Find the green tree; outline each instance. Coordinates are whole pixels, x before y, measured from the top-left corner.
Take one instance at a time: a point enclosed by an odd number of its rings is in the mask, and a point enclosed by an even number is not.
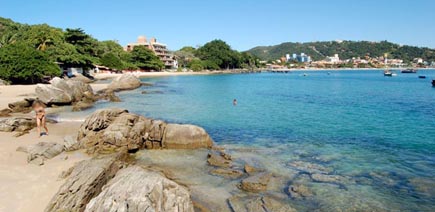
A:
[[[130,59],[132,64],[143,70],[161,70],[164,66],[163,62],[154,54],[151,50],[144,46],[135,46],[131,52],[131,57]]]
[[[233,63],[234,65],[234,58],[235,54],[228,44],[221,40],[214,40],[212,41],[207,43],[203,46],[197,49],[196,54],[196,56],[205,61],[209,61],[209,63],[213,63],[215,64],[222,69],[225,69],[234,68]]]
[[[106,66],[113,69],[122,70],[124,66],[122,61],[121,60],[118,56],[111,52],[104,54],[100,61],[103,66]]]
[[[7,45],[0,48],[0,78],[7,80],[13,83],[36,83],[41,81],[44,76],[56,76],[60,75],[60,70],[58,66],[50,60],[48,56],[45,52],[39,51],[25,43],[20,43],[18,42],[13,44]]]

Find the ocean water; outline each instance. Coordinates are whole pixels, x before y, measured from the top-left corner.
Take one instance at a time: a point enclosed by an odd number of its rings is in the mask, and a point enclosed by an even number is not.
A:
[[[434,70],[421,70],[416,74],[404,74],[398,73],[398,77],[384,77],[382,71],[330,71],[307,72],[308,76],[303,76],[303,72],[294,72],[286,74],[271,73],[192,76],[177,76],[141,79],[145,82],[151,82],[155,86],[143,87],[137,90],[120,93],[121,103],[99,103],[96,108],[113,107],[123,107],[134,113],[171,122],[196,124],[205,128],[217,144],[222,145],[236,158],[266,169],[277,175],[283,176],[283,185],[278,186],[278,191],[285,192],[285,187],[295,182],[302,182],[316,195],[302,199],[287,198],[300,211],[435,211],[435,90],[430,83],[435,74]],[[327,175],[335,176],[337,180],[328,182],[312,179],[310,171],[306,171],[300,164],[329,170]],[[417,75],[426,75],[428,79],[418,79]],[[238,100],[237,107],[232,104],[233,98]]]

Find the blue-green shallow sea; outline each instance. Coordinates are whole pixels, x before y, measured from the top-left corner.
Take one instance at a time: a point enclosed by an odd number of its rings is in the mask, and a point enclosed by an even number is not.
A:
[[[384,77],[382,71],[330,71],[306,72],[309,76],[303,76],[301,71],[284,74],[271,73],[194,76],[176,76],[156,78],[146,78],[141,81],[155,83],[153,87],[143,87],[137,90],[120,93],[122,103],[101,103],[96,107],[101,108],[110,106],[124,107],[135,113],[172,122],[197,124],[205,128],[217,144],[225,145],[237,157],[246,157],[276,172],[286,173],[285,169],[293,170],[294,166],[288,165],[295,161],[316,164],[332,170],[330,174],[341,176],[344,178],[332,183],[304,180],[316,195],[311,198],[298,201],[299,207],[308,210],[341,211],[379,211],[435,211],[435,89],[431,85],[431,79],[435,77],[435,70],[421,70],[416,74],[404,74],[398,73],[398,77]],[[418,75],[426,75],[428,79],[418,79]],[[233,98],[238,100],[237,106],[232,105]],[[256,154],[243,154],[252,151]],[[140,94],[145,90],[149,94]]]

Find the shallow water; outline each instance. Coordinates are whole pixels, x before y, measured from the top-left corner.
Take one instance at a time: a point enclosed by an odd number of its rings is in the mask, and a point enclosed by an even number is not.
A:
[[[139,114],[172,122],[197,124],[205,128],[217,143],[225,146],[236,159],[247,161],[284,177],[289,183],[302,181],[315,193],[314,197],[301,200],[287,199],[302,210],[338,211],[435,211],[435,88],[431,87],[430,80],[435,77],[435,71],[422,70],[417,74],[400,74],[396,77],[384,77],[381,71],[332,71],[329,76],[326,71],[308,72],[308,76],[304,77],[301,72],[282,74],[263,73],[259,74],[193,76],[178,76],[142,79],[146,82],[152,82],[156,86],[120,93],[122,103],[99,103],[96,108],[111,107],[122,107]],[[322,182],[311,179],[310,175],[291,164],[295,162],[314,164],[329,170],[328,175],[341,176],[340,180],[332,182]],[[417,75],[427,75],[428,79],[418,79]],[[238,100],[238,106],[231,105],[234,98]],[[150,94],[141,94],[145,89]]]

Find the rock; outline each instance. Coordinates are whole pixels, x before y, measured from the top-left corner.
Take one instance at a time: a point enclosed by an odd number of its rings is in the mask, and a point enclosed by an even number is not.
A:
[[[73,102],[86,101],[90,102],[94,101],[92,87],[89,85],[80,81],[70,80],[66,80],[56,77],[50,81],[51,85],[42,84],[38,84],[35,90],[38,99],[48,105],[55,104],[59,105],[70,104]]]
[[[165,130],[163,138],[162,143],[163,148],[174,149],[187,149],[206,148],[210,148],[213,144],[212,140],[208,134],[203,128],[193,125],[167,124]]]
[[[135,89],[141,86],[141,81],[135,76],[131,74],[124,74],[115,79],[108,85],[108,89],[110,89],[114,91],[129,90]]]
[[[253,192],[258,192],[265,191],[270,180],[271,176],[271,174],[266,172],[262,172],[252,176],[250,176],[246,178],[241,181],[240,188],[246,191]]]
[[[250,175],[256,172],[257,172],[257,169],[255,167],[248,165],[250,164],[245,164],[244,167],[244,171]]]
[[[207,161],[209,165],[220,167],[230,167],[232,165],[232,161],[225,158],[221,153],[217,152],[211,152],[208,154],[208,158]]]
[[[68,152],[69,151],[74,151],[79,149],[79,143],[76,138],[70,135],[64,137],[64,150]]]
[[[78,74],[74,74],[74,76],[69,79],[71,80],[80,81],[84,83],[91,83],[95,81],[95,80],[85,76],[81,74],[77,73]]]
[[[319,164],[312,163],[308,162],[300,161],[294,161],[287,164],[289,165],[296,169],[300,171],[309,173],[311,174],[316,173],[327,174],[333,171],[331,168],[327,168]]]
[[[141,94],[162,94],[165,92],[161,91],[142,91]]]
[[[107,89],[99,91],[99,98],[102,99],[107,100],[113,102],[121,102],[121,99],[117,96],[116,95],[114,91],[110,89]]]
[[[0,79],[0,86],[3,86],[8,85],[10,84],[6,81],[2,79]]]
[[[87,153],[104,153],[116,151],[121,147],[125,147],[130,151],[136,151],[140,149],[181,148],[192,149],[206,147],[210,145],[211,140],[208,134],[202,128],[191,125],[173,125],[168,128],[168,124],[159,120],[154,120],[130,113],[126,110],[113,108],[109,109],[98,110],[88,117],[79,129],[78,138],[80,148],[87,149]],[[180,137],[175,137],[177,135]]]
[[[1,110],[0,111],[0,117],[8,117],[11,115],[9,114],[13,112],[11,109],[7,108],[6,108]]]
[[[51,142],[39,142],[39,143],[27,146],[28,147],[20,147],[16,150],[19,151],[28,153],[27,162],[30,163],[34,160],[38,161],[42,160],[43,161],[47,159],[50,159],[58,155],[63,152],[63,145],[57,143]]]
[[[32,105],[35,99],[30,98],[28,99],[24,99],[24,100],[11,103],[8,104],[8,106],[11,110],[12,112],[17,113],[28,113],[32,111]]]
[[[244,175],[242,171],[229,169],[218,168],[211,171],[211,174],[222,176],[228,178],[239,178]]]
[[[131,212],[154,211],[194,212],[193,205],[188,190],[185,188],[155,172],[147,171],[137,166],[133,166],[120,170],[113,179],[110,180],[107,185],[104,186],[100,194],[91,200],[87,205],[85,211],[89,212],[110,211],[127,211]]]
[[[36,122],[34,119],[28,118],[16,117],[12,117],[14,118],[9,118],[1,120],[0,121],[0,131],[5,132],[12,132],[16,131],[19,132],[23,132],[28,131],[36,127]]]
[[[80,101],[76,103],[73,106],[72,111],[80,111],[88,109],[92,107],[93,107],[94,103],[92,102],[82,101]]]
[[[55,87],[52,85],[42,84],[38,84],[35,89],[36,94],[39,100],[40,100],[46,104],[70,104],[72,101],[72,97],[65,92],[65,91]]]
[[[287,191],[291,198],[296,198],[296,199],[308,197],[313,196],[313,194],[309,189],[309,188],[304,185],[300,184],[294,184],[289,186]]]
[[[289,205],[283,200],[274,197],[264,196],[234,196],[228,199],[229,205],[234,212],[296,212],[296,209]]]
[[[79,162],[74,167],[63,173],[61,177],[67,178],[64,184],[59,189],[57,193],[53,196],[45,210],[46,212],[69,211],[84,211],[86,206],[92,198],[96,197],[100,193],[102,188],[108,181],[114,177],[118,170],[122,167],[122,163],[118,159],[124,155],[119,155],[117,156],[109,156],[102,158],[96,158]]]
[[[343,182],[348,180],[348,178],[339,175],[335,175],[319,174],[312,174],[311,177],[314,181],[322,182],[335,183],[343,183]]]

